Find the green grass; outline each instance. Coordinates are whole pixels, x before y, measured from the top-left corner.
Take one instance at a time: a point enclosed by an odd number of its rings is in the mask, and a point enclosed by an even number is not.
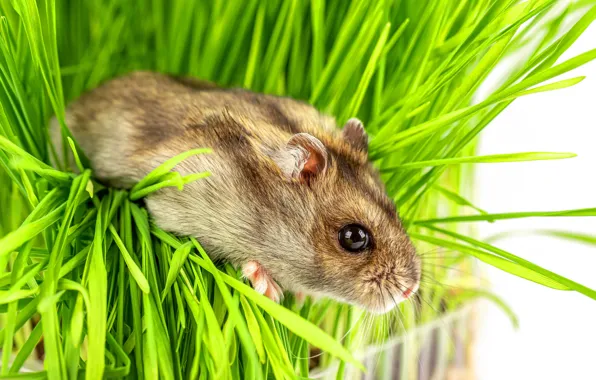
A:
[[[46,370],[19,377],[99,379],[103,376],[138,378],[287,378],[309,376],[309,357],[314,346],[323,350],[319,367],[337,365],[337,378],[341,378],[348,363],[360,367],[351,353],[411,330],[478,297],[489,298],[514,317],[502,300],[469,279],[475,277],[474,257],[513,274],[555,289],[575,291],[596,300],[595,291],[474,237],[473,223],[527,217],[596,216],[596,208],[547,212],[489,213],[473,202],[473,164],[569,158],[574,154],[554,152],[506,152],[490,156],[475,156],[477,135],[517,97],[564,88],[580,82],[584,78],[555,79],[596,58],[596,48],[562,62],[561,56],[596,17],[594,1],[583,1],[565,6],[554,0],[434,1],[429,0],[341,1],[337,0],[235,1],[0,0],[0,343],[2,347],[0,378],[14,377],[43,337]],[[360,310],[328,300],[296,302],[289,293],[281,306],[254,292],[231,266],[215,266],[196,240],[176,238],[152,225],[139,199],[165,186],[181,187],[210,173],[182,177],[170,171],[185,154],[161,166],[128,193],[107,188],[94,181],[84,156],[64,130],[64,149],[73,149],[81,175],[68,172],[62,162],[55,169],[49,162],[58,155],[48,143],[47,123],[55,114],[64,128],[64,105],[108,78],[138,69],[194,75],[227,86],[236,86],[303,99],[338,118],[339,124],[356,115],[363,120],[371,137],[370,155],[383,173],[383,180],[424,260],[424,278],[420,297],[377,319]],[[421,342],[402,352],[401,373],[415,376]],[[494,89],[477,91],[496,67],[507,61],[514,63]],[[553,235],[592,244],[595,238],[558,230]],[[452,354],[452,343],[444,340],[438,348],[444,358]],[[207,147],[187,154],[210,154]]]

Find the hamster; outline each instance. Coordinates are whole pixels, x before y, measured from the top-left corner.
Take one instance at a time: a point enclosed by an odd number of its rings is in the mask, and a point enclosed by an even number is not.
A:
[[[196,237],[214,260],[225,260],[239,267],[257,291],[278,302],[282,296],[282,289],[317,296],[326,296],[362,307],[374,313],[384,313],[416,292],[420,284],[421,265],[420,260],[396,213],[396,207],[387,195],[377,170],[369,163],[367,155],[368,138],[360,121],[352,118],[339,131],[334,120],[305,103],[288,98],[256,93],[241,89],[225,89],[197,79],[146,72],[137,72],[112,80],[85,94],[67,107],[66,124],[88,158],[95,176],[103,184],[128,189],[167,159],[194,148],[211,147],[214,153],[190,157],[174,169],[184,175],[205,171],[211,172],[211,176],[185,185],[182,191],[174,187],[165,188],[145,197],[146,207],[157,226],[176,235]],[[58,122],[53,118],[51,127],[54,142],[60,140]]]

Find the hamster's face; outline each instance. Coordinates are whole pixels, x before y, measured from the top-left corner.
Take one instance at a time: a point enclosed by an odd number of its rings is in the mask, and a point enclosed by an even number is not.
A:
[[[312,234],[314,243],[316,266],[320,274],[321,281],[329,295],[347,302],[359,305],[372,312],[385,313],[417,291],[419,286],[421,270],[421,263],[411,242],[401,224],[395,211],[395,207],[381,188],[368,178],[368,170],[362,170],[359,178],[351,181],[345,177],[336,182],[332,197],[325,196],[321,187],[319,210],[320,219],[314,224]]]
[[[359,305],[372,312],[385,313],[418,290],[421,273],[421,262],[397,215],[395,206],[386,193],[377,171],[367,160],[367,137],[361,123],[353,118],[345,125],[340,139],[321,139],[305,134],[295,135],[288,144],[289,153],[282,166],[284,172],[308,188],[309,201],[314,203],[314,216],[303,222],[311,229],[307,232],[312,245],[313,264],[308,269],[308,273],[295,280],[304,289],[350,303]]]

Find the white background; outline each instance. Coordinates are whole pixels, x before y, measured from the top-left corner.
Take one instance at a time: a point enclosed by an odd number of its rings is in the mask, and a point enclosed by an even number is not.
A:
[[[570,77],[584,75],[588,77],[576,87],[519,98],[484,131],[480,146],[480,154],[508,153],[530,151],[557,151],[578,153],[578,157],[569,160],[477,165],[476,204],[490,212],[557,210],[596,207],[596,62],[592,62],[565,76]],[[482,264],[492,283],[494,291],[505,299],[520,318],[520,329],[515,332],[506,316],[493,305],[484,304],[476,352],[476,375],[479,380],[524,379],[558,379],[571,380],[596,379],[596,301],[576,293],[552,290],[512,276]],[[589,246],[548,237],[512,235],[494,244],[501,247],[596,290],[596,246]],[[484,237],[505,231],[539,229],[560,229],[596,235],[596,218],[533,218],[479,225],[479,235]],[[567,53],[562,57],[561,61],[596,47],[596,25],[592,25]]]

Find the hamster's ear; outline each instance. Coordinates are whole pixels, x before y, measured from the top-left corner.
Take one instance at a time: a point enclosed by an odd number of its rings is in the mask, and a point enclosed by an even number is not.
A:
[[[274,160],[284,174],[290,179],[295,179],[308,184],[314,178],[323,174],[326,170],[328,162],[328,154],[324,145],[315,137],[306,133],[299,133],[292,136],[284,149],[273,157]]]
[[[368,136],[365,131],[362,123],[359,119],[355,118],[350,118],[346,123],[343,128],[343,138],[349,143],[356,149],[364,152],[368,152]]]

